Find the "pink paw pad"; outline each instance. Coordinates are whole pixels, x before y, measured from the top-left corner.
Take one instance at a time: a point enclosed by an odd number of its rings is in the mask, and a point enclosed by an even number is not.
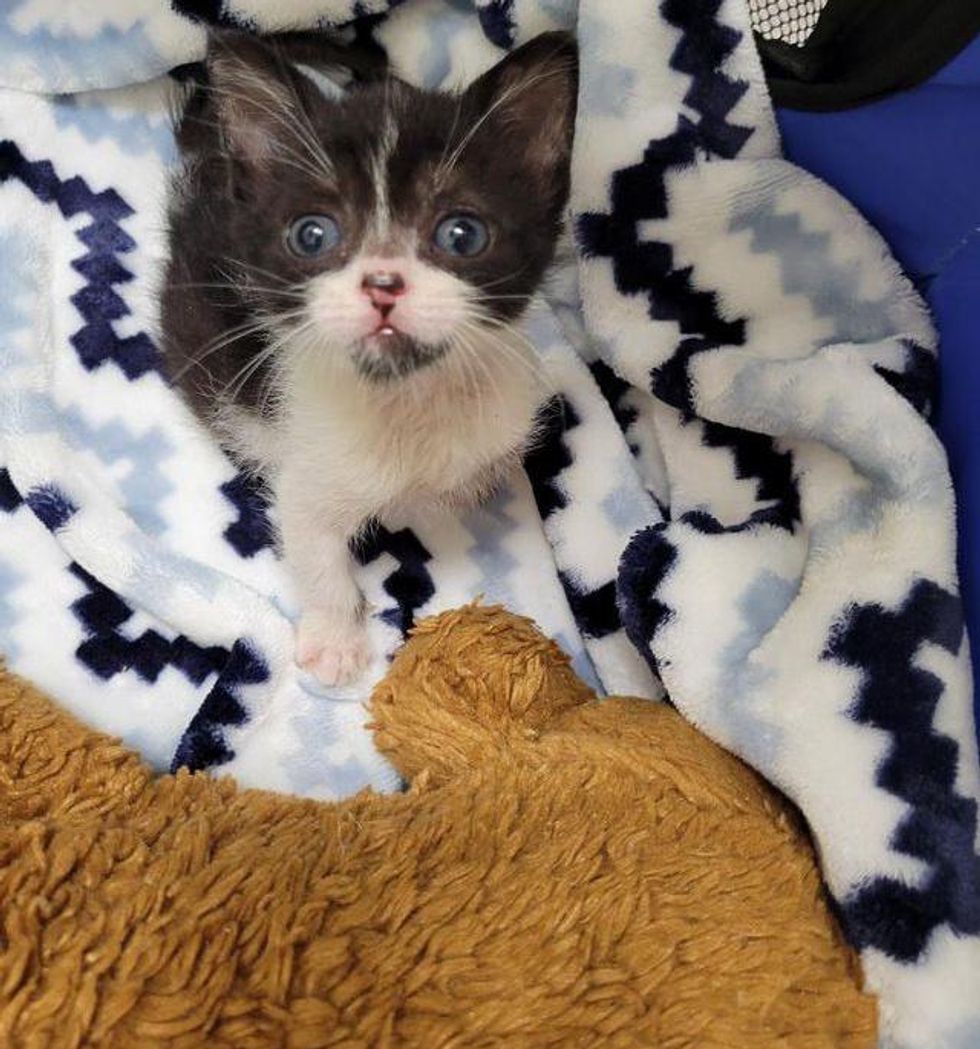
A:
[[[301,618],[297,632],[295,660],[301,668],[315,675],[323,685],[336,686],[346,684],[355,679],[366,669],[371,660],[371,650],[363,623],[343,621],[324,613],[315,611],[306,613]]]

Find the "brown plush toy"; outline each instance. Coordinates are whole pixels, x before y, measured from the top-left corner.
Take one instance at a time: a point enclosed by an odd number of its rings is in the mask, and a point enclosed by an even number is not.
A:
[[[0,1042],[5,1048],[103,1046],[121,1049],[379,1047],[662,1047],[666,1049],[857,1049],[875,1044],[875,1004],[858,990],[856,965],[826,909],[811,848],[794,815],[761,780],[662,706],[628,698],[596,702],[557,649],[528,622],[495,608],[471,607],[423,623],[373,697],[378,742],[413,784],[403,796],[362,795],[334,806],[236,788],[232,783],[184,773],[154,779],[134,754],[56,710],[42,695],[9,677],[0,683]]]

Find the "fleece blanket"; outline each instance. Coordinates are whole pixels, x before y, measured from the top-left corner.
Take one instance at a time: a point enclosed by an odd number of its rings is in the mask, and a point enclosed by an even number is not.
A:
[[[534,33],[563,26],[578,32],[582,61],[570,218],[577,250],[526,322],[552,387],[545,431],[520,474],[489,504],[457,517],[417,518],[377,532],[358,555],[378,652],[373,681],[416,618],[483,594],[533,618],[571,654],[581,675],[605,691],[662,698],[781,787],[806,814],[845,932],[861,952],[869,987],[881,996],[883,1046],[964,1049],[980,1044],[980,861],[977,857],[978,766],[967,647],[955,574],[954,503],[943,450],[927,421],[934,397],[935,339],[926,315],[880,239],[833,191],[783,160],[743,0],[291,0],[109,0],[88,4],[13,0],[0,19],[0,577],[0,647],[7,660],[95,727],[120,735],[157,765],[230,772],[242,783],[327,799],[399,783],[372,743],[362,702],[371,681],[325,695],[291,662],[294,601],[274,551],[274,520],[259,494],[208,439],[161,377],[154,333],[167,173],[175,158],[168,113],[180,100],[180,67],[202,58],[207,21],[264,31],[309,26],[382,45],[400,76],[431,86],[461,84]]]

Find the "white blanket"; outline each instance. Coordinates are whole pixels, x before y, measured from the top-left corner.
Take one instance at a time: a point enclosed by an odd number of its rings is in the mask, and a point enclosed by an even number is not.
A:
[[[181,764],[235,775],[241,783],[324,798],[399,786],[364,726],[368,684],[326,695],[292,665],[292,595],[273,550],[270,513],[160,377],[155,335],[167,169],[176,159],[167,113],[177,88],[167,71],[202,57],[206,19],[267,31],[304,25],[374,36],[405,78],[430,86],[462,84],[512,45],[549,28],[574,28],[580,37],[582,74],[571,202],[578,255],[527,321],[554,391],[544,438],[520,475],[488,505],[461,516],[410,520],[373,538],[360,572],[379,652],[390,654],[414,619],[483,595],[533,617],[570,652],[581,674],[602,690],[669,699],[708,734],[749,761],[798,803],[810,824],[846,933],[861,951],[870,988],[882,995],[883,1045],[925,1049],[980,1047],[980,862],[977,857],[978,768],[967,645],[957,592],[953,500],[943,451],[927,420],[935,378],[935,337],[918,301],[877,235],[836,193],[784,160],[741,0],[407,0],[398,6],[379,0],[105,0],[99,3],[11,0],[0,17],[0,474],[0,650],[14,669],[38,682],[87,723],[121,736],[161,769]]]

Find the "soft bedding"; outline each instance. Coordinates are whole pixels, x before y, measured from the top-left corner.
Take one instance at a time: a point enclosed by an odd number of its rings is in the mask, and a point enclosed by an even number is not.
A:
[[[160,375],[155,330],[168,170],[175,160],[168,113],[181,97],[182,66],[201,58],[208,21],[264,31],[311,26],[382,45],[400,76],[431,86],[459,84],[495,61],[502,49],[552,27],[575,28],[581,45],[581,79],[570,218],[576,249],[527,321],[551,387],[541,438],[520,473],[485,507],[378,528],[358,553],[378,651],[391,654],[417,617],[484,595],[536,620],[599,689],[670,701],[697,726],[757,768],[800,806],[817,841],[827,885],[882,1006],[883,1046],[962,1049],[980,1044],[980,861],[977,856],[978,763],[970,697],[969,656],[956,580],[954,502],[944,452],[927,419],[935,394],[935,338],[927,315],[880,238],[838,194],[781,158],[779,140],[742,0],[484,0],[204,2],[149,0],[78,5],[17,0],[0,16],[0,264],[6,287],[0,310],[0,648],[11,667],[50,691],[92,726],[120,735],[162,769],[184,765],[234,775],[241,783],[327,799],[400,784],[372,744],[362,703],[386,661],[356,686],[326,694],[292,664],[292,594],[274,552],[272,512],[257,488],[213,445]]]

